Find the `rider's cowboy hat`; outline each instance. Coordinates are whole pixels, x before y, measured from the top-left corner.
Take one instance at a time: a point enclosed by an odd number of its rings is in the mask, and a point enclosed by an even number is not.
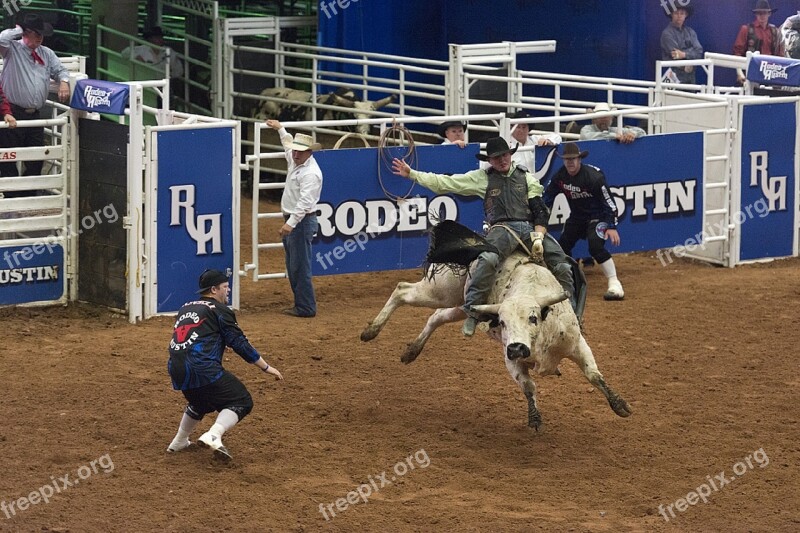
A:
[[[488,140],[486,146],[486,154],[479,153],[475,154],[476,158],[482,161],[488,161],[490,158],[506,154],[507,153],[513,154],[517,151],[518,145],[511,149],[505,139],[501,137],[493,137]]]

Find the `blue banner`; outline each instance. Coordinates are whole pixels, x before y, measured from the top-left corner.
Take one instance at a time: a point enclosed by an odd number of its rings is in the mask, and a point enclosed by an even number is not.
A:
[[[483,210],[481,198],[466,198],[453,195],[437,195],[407,179],[395,176],[376,149],[321,151],[315,156],[323,172],[324,182],[319,208],[320,231],[313,248],[313,274],[318,275],[412,268],[418,267],[424,259],[428,244],[426,232],[433,224],[431,212],[444,219],[457,220],[478,232],[482,232]],[[605,141],[587,141],[579,144],[592,152],[583,163],[599,166],[604,172],[620,213],[621,246],[612,250],[623,252],[664,248],[686,243],[702,233],[703,179],[703,133],[684,133],[641,138],[631,145]],[[444,173],[461,173],[476,169],[478,145],[472,144],[463,149],[453,146],[424,146],[417,149],[418,161],[413,167],[420,170]],[[569,209],[562,195],[556,200],[551,217],[551,231],[558,235],[561,223],[568,217]],[[544,184],[561,166],[561,159],[554,158],[543,179]],[[537,169],[541,170],[549,151],[540,148],[536,153]],[[580,242],[573,252],[577,256],[589,250]],[[394,148],[388,152],[402,155],[406,149]],[[403,201],[393,200],[392,196],[409,197]]]
[[[129,101],[129,85],[122,84],[100,80],[84,79],[77,81],[70,103],[71,108],[92,112],[106,113],[120,115],[124,115]]]
[[[233,194],[232,168],[234,130],[230,128],[210,128],[206,129],[163,131],[156,132],[158,157],[157,170],[158,197],[157,204],[157,313],[176,311],[187,301],[195,297],[200,274],[207,268],[237,272],[234,257]],[[234,284],[237,276],[232,276],[229,281]]]
[[[784,86],[800,86],[800,60],[789,58],[765,55],[755,55],[751,57],[747,70],[747,80],[760,84]]]
[[[795,103],[787,103],[744,106],[742,115],[741,170],[741,203],[739,212],[732,215],[732,222],[740,226],[740,260],[751,260],[764,258],[789,256],[793,254],[794,242],[795,206],[794,202],[796,177],[795,170],[797,124]]]
[[[321,151],[314,156],[323,171],[323,187],[319,207],[320,231],[313,245],[313,274],[318,275],[415,268],[422,264],[428,248],[428,231],[434,224],[433,218],[456,220],[480,232],[483,218],[482,200],[476,197],[467,198],[450,195],[437,195],[408,179],[394,175],[376,148]],[[478,168],[478,144],[472,144],[462,149],[455,146],[422,146],[416,148],[417,162],[408,162],[418,170],[445,173],[462,173]],[[404,156],[406,148],[391,148],[386,151],[391,155]],[[395,196],[408,199],[395,200]]]
[[[600,168],[605,175],[607,184],[617,205],[621,246],[608,248],[612,253],[651,250],[685,244],[701,234],[703,217],[703,133],[697,132],[643,137],[628,145],[603,140],[578,142],[581,150],[588,150],[590,155],[581,162]],[[565,196],[558,195],[551,211],[550,230],[558,236],[562,224],[570,215]],[[550,179],[564,165],[560,158],[554,157],[546,174],[541,180],[545,186]],[[588,257],[588,246],[581,240],[572,252],[574,257]],[[536,152],[537,169],[545,162],[548,151],[540,148]]]
[[[19,246],[0,248],[0,305],[8,305],[59,300],[65,293],[64,267],[64,250],[62,246],[44,239],[41,243]]]

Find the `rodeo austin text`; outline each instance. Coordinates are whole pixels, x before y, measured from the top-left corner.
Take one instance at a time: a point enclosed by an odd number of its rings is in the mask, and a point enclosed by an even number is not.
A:
[[[358,246],[363,252],[368,240],[384,233],[394,230],[399,233],[426,230],[438,220],[456,220],[458,216],[458,206],[452,198],[445,196],[438,196],[430,200],[424,197],[412,198],[395,203],[385,200],[368,200],[363,204],[356,201],[344,202],[335,208],[327,203],[318,203],[320,232],[323,237],[333,237],[336,233],[353,237],[345,240],[343,244],[324,254],[317,253],[316,260],[325,270],[336,261],[343,259],[347,253],[354,252]]]

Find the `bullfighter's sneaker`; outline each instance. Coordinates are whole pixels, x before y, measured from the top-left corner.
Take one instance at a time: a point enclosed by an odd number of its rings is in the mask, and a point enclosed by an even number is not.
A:
[[[198,441],[198,445],[212,449],[215,458],[228,463],[232,458],[232,456],[225,446],[223,445],[220,437],[207,432],[199,437]]]
[[[624,291],[622,285],[616,277],[608,280],[608,289],[604,296],[604,300],[610,301],[617,300],[624,300]]]

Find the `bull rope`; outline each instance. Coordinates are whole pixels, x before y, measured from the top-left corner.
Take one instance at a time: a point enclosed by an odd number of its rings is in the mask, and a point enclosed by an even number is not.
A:
[[[397,195],[388,190],[384,185],[381,172],[384,165],[388,168],[391,168],[392,158],[387,146],[390,139],[397,146],[403,146],[407,141],[407,149],[404,155],[398,158],[405,162],[412,168],[417,166],[417,156],[414,139],[409,130],[404,125],[396,123],[393,119],[391,126],[387,127],[381,134],[378,143],[378,149],[380,156],[378,163],[378,180],[383,192],[386,197],[397,202],[402,202],[409,198],[415,185],[415,181],[411,179],[411,185],[408,191],[402,196]]]

